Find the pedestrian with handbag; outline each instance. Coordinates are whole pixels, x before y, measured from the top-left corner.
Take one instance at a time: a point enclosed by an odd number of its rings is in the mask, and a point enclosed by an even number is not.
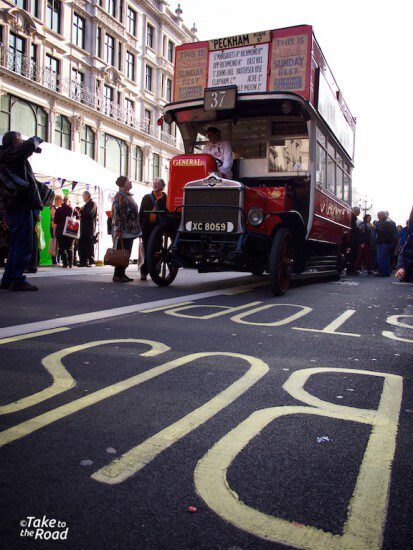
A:
[[[4,134],[0,148],[0,202],[9,231],[9,239],[10,243],[6,265],[1,283],[1,290],[24,291],[38,291],[37,287],[27,282],[24,272],[32,254],[34,226],[34,211],[42,209],[43,205],[38,186],[28,159],[34,152],[39,153],[42,140],[36,137],[24,140],[19,132],[11,131]]]
[[[155,178],[153,182],[153,190],[151,193],[144,196],[141,203],[139,219],[142,232],[142,240],[144,257],[143,262],[140,268],[141,274],[141,280],[146,281],[148,273],[146,258],[147,248],[150,236],[154,228],[162,222],[162,217],[160,214],[156,214],[157,211],[166,211],[167,196],[164,191],[166,185],[163,179],[159,178]]]
[[[119,190],[114,198],[111,215],[112,221],[112,235],[114,243],[113,249],[109,249],[105,257],[105,263],[115,266],[113,278],[113,282],[120,283],[126,283],[134,280],[126,275],[126,269],[129,265],[129,261],[134,239],[140,236],[141,233],[139,221],[139,209],[131,193],[132,183],[126,176],[120,176],[116,181]]]
[[[73,268],[73,247],[75,238],[77,238],[77,233],[68,233],[68,224],[70,227],[71,220],[79,220],[79,213],[75,208],[71,206],[69,197],[65,196],[63,199],[63,204],[56,211],[54,218],[55,234],[58,242],[59,252],[61,259],[63,268]]]

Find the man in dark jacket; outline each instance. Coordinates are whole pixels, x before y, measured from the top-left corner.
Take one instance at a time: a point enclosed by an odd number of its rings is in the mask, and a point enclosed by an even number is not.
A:
[[[1,192],[1,200],[9,232],[10,245],[7,262],[1,283],[1,290],[9,289],[15,291],[39,290],[37,287],[28,283],[23,273],[31,257],[34,225],[34,211],[42,208],[33,172],[28,159],[34,152],[40,152],[39,145],[43,141],[35,137],[24,141],[20,133],[16,132],[7,132],[3,137],[0,149],[0,166],[27,183],[27,188],[18,191],[12,195]]]
[[[378,222],[375,223],[377,237],[376,242],[377,256],[379,271],[376,276],[385,277],[389,277],[391,273],[389,255],[389,247],[393,246],[395,240],[394,235],[394,231],[392,223],[387,218],[386,212],[382,211],[378,213]]]
[[[94,256],[94,246],[96,229],[97,211],[96,203],[92,200],[91,195],[87,190],[83,194],[83,200],[85,201],[85,205],[80,209],[80,235],[78,247],[80,261],[79,263],[79,267],[90,267],[95,263]]]
[[[141,272],[141,280],[146,280],[148,272],[146,258],[148,241],[153,230],[160,222],[159,216],[150,212],[153,211],[166,211],[166,206],[167,196],[163,191],[165,187],[165,183],[163,179],[155,178],[153,184],[153,189],[152,193],[148,194],[143,197],[139,211],[139,221],[142,232],[142,238],[144,254],[144,261],[140,268]]]

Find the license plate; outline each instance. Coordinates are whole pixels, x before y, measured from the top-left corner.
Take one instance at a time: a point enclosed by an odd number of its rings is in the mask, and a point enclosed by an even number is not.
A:
[[[195,232],[204,232],[227,233],[231,233],[235,228],[233,222],[200,222],[188,221],[185,225],[186,231]]]

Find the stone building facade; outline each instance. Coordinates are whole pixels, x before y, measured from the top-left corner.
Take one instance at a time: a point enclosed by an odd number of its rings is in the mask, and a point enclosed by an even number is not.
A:
[[[45,140],[76,152],[85,154],[117,174],[126,174],[135,182],[149,182],[157,175],[167,178],[169,159],[181,151],[174,125],[156,125],[164,106],[173,96],[173,67],[176,45],[196,40],[195,27],[191,30],[184,25],[179,5],[173,13],[165,0],[38,0],[0,0],[0,94],[1,98],[0,135],[13,128],[27,135],[37,134]]]

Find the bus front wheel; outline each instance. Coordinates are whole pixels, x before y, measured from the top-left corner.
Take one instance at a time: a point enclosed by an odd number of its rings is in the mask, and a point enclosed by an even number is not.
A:
[[[168,286],[175,280],[179,268],[173,262],[173,254],[171,250],[173,239],[173,235],[170,229],[166,226],[158,225],[152,232],[149,239],[147,249],[147,264],[149,273],[153,282],[159,286]]]
[[[277,296],[281,296],[287,291],[290,286],[293,262],[293,241],[291,232],[286,228],[282,228],[275,234],[270,252],[269,263],[270,287],[273,293]]]

